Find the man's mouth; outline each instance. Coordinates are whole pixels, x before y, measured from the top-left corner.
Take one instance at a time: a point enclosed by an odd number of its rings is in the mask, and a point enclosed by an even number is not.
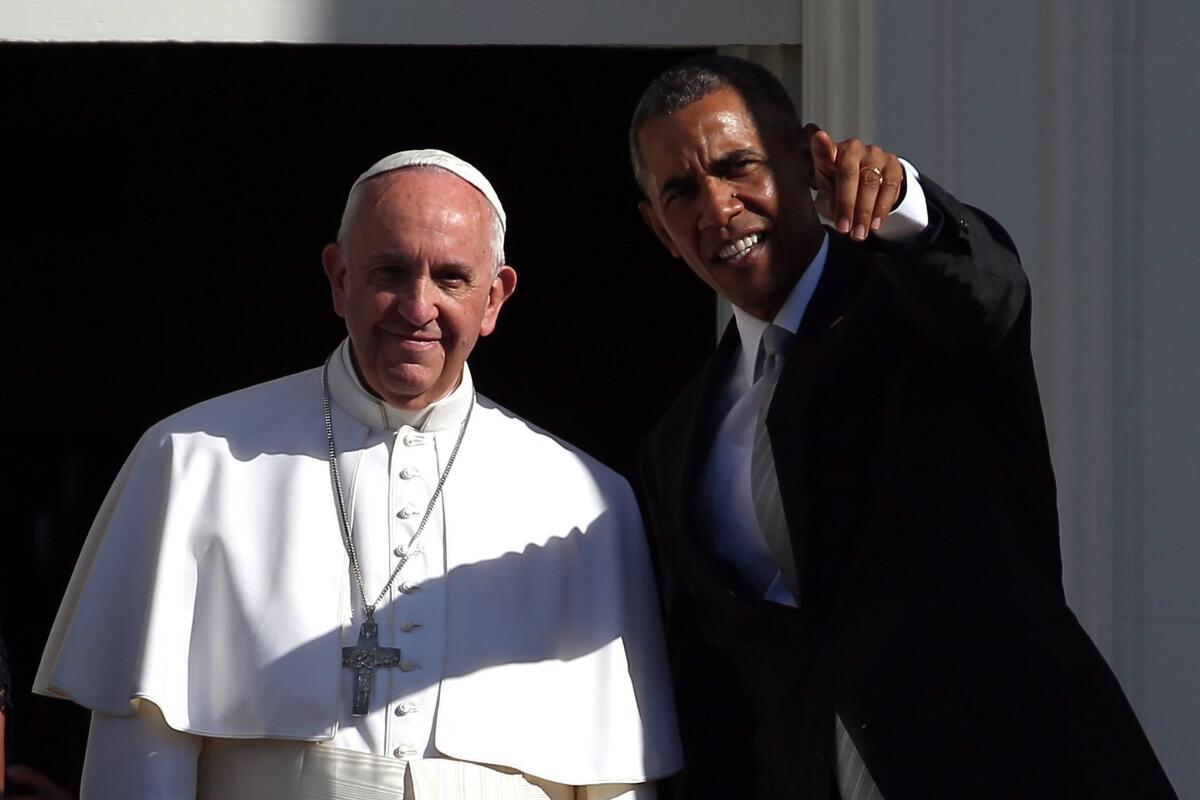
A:
[[[391,339],[402,347],[422,347],[434,345],[440,341],[439,337],[426,335],[416,335],[410,332],[406,333],[388,330],[385,331]]]
[[[729,243],[721,247],[716,254],[716,260],[723,261],[730,261],[742,256],[754,246],[767,238],[765,232],[758,232],[744,236]]]

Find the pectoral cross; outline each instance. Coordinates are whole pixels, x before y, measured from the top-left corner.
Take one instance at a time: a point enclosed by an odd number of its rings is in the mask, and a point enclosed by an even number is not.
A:
[[[367,716],[376,667],[395,667],[401,664],[401,649],[382,647],[377,644],[378,624],[369,618],[361,624],[357,645],[342,648],[342,666],[354,670],[354,688],[351,715],[356,716]]]

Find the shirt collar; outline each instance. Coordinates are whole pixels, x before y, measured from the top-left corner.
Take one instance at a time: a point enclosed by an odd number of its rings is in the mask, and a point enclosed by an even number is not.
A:
[[[380,430],[396,430],[405,426],[429,432],[452,428],[459,425],[473,401],[474,394],[473,383],[469,369],[464,361],[462,378],[457,387],[444,397],[419,410],[397,409],[369,392],[362,384],[353,365],[348,337],[339,346],[329,363],[329,382],[332,401],[356,419],[369,427]]]
[[[772,323],[793,333],[797,332],[822,274],[827,259],[830,235],[826,231],[821,247],[795,285]],[[748,387],[753,381],[754,365],[763,333],[769,324],[735,305],[733,311],[741,343],[737,373]]]

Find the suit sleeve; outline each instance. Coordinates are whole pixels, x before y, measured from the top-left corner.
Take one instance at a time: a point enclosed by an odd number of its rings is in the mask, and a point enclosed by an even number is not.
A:
[[[929,224],[923,235],[897,243],[876,240],[872,249],[888,257],[881,260],[883,272],[906,315],[943,350],[962,355],[1000,352],[1023,318],[1027,321],[1031,290],[1012,239],[1000,224],[984,212],[962,203],[928,178],[919,179],[929,204]]]

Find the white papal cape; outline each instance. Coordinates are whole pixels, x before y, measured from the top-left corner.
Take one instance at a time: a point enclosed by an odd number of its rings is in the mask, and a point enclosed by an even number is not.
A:
[[[331,490],[322,412],[321,369],[314,369],[200,403],[157,424],[144,435],[123,467],[96,518],[57,617],[35,683],[35,689],[111,715],[131,715],[136,698],[154,702],[172,729],[208,737],[329,741],[338,729],[343,633],[359,609]],[[675,772],[681,763],[650,565],[639,512],[627,481],[584,454],[479,396],[444,492],[446,634],[433,744],[449,758],[501,766],[562,784],[638,783]],[[335,390],[333,414],[340,451],[366,440],[362,413],[351,414]]]

